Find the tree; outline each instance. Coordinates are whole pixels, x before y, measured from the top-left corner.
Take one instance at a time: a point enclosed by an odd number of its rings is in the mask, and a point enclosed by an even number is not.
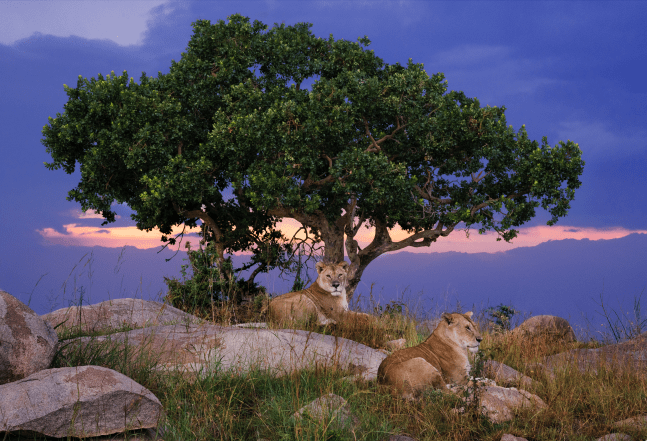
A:
[[[371,42],[364,36],[358,43],[314,37],[307,24],[267,26],[236,14],[224,22],[197,21],[187,51],[179,62],[173,62],[169,74],[153,79],[142,75],[139,85],[125,75],[88,80],[80,78],[76,89],[66,88],[69,98],[64,115],[57,115],[43,131],[45,145],[54,159],[48,168],[64,168],[70,174],[77,160],[81,165],[82,181],[68,197],[81,202],[83,209],[95,208],[113,222],[112,201],[125,202],[136,212],[137,227],[149,230],[156,226],[166,235],[174,224],[196,225],[198,218],[207,226],[221,258],[225,251],[277,247],[284,238],[274,229],[277,219],[294,218],[311,232],[315,242],[324,241],[324,260],[342,261],[345,250],[351,262],[348,293],[351,297],[367,265],[381,254],[406,248],[427,246],[452,232],[462,222],[468,230],[477,225],[480,233],[494,229],[507,242],[517,235],[515,228],[530,220],[539,206],[551,212],[550,226],[567,213],[584,166],[578,145],[570,141],[551,147],[544,138],[541,144],[528,138],[524,126],[517,132],[507,126],[503,107],[481,107],[478,100],[456,91],[448,91],[442,74],[428,76],[421,64],[388,65],[366,48]],[[355,238],[364,223],[375,228],[375,238],[362,250]],[[395,243],[388,230],[398,226],[410,236]]]

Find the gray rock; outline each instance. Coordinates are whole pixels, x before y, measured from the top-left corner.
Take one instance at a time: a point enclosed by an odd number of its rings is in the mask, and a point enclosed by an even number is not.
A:
[[[625,342],[609,345],[594,349],[574,349],[547,357],[535,366],[538,370],[542,370],[551,377],[556,368],[574,366],[582,372],[590,371],[595,373],[600,365],[603,365],[610,369],[618,371],[624,371],[628,369],[635,371],[643,370],[647,368],[647,333],[643,333],[634,339]]]
[[[406,339],[402,338],[401,339],[393,340],[386,342],[385,345],[386,349],[390,351],[393,351],[405,348],[406,346]]]
[[[560,317],[548,315],[540,315],[529,318],[511,332],[514,336],[535,337],[542,335],[546,335],[551,336],[556,339],[560,339],[567,342],[571,342],[576,340],[574,332],[568,321]]]
[[[517,437],[513,435],[509,434],[504,434],[501,439],[501,441],[529,441],[525,438],[521,437]]]
[[[507,387],[514,387],[529,388],[535,386],[536,382],[529,377],[502,363],[492,360],[487,360],[484,364],[484,376],[493,380],[499,385]]]
[[[479,388],[479,405],[482,410],[482,414],[488,418],[494,423],[500,423],[512,420],[515,410],[525,407],[531,407],[539,410],[548,408],[540,397],[521,389],[513,388],[506,388],[492,384],[490,380],[478,380],[481,385]],[[452,392],[457,394],[463,397],[466,386],[448,385],[448,389]],[[473,395],[463,399],[468,403],[473,399]]]
[[[72,340],[62,351],[63,355],[89,344],[127,344],[133,349],[132,356],[136,357],[142,350],[154,357],[159,369],[177,369],[194,374],[205,374],[216,369],[238,372],[247,372],[253,369],[269,370],[277,376],[316,365],[338,366],[342,368],[349,368],[366,379],[374,378],[381,362],[387,355],[359,343],[347,339],[298,330],[278,330],[255,328],[224,327],[208,324],[198,325],[172,325],[151,327],[97,337],[83,337]]]
[[[613,423],[613,427],[620,428],[630,428],[636,430],[643,430],[647,429],[647,414],[629,418],[624,420]]]
[[[95,366],[83,366],[43,370],[21,380],[0,386],[0,432],[23,431],[36,433],[54,437],[82,437],[106,435],[132,430],[152,428],[157,426],[163,414],[161,403],[150,391],[122,374],[106,368]]]
[[[54,357],[58,340],[56,333],[49,324],[44,321],[26,305],[5,291],[0,290],[0,384],[16,381],[48,367]]]
[[[333,428],[349,428],[359,425],[359,420],[351,414],[349,406],[344,398],[334,394],[327,394],[313,401],[296,412],[292,417],[298,420],[307,417],[313,420],[320,422],[325,425],[332,423]]]
[[[384,440],[387,441],[417,441],[417,440],[408,436],[402,435],[392,435],[388,438]]]
[[[633,441],[632,437],[626,434],[622,433],[612,433],[603,436],[595,440],[596,441]]]
[[[548,407],[538,396],[521,389],[511,388],[506,388],[498,386],[488,386],[481,392],[480,403],[483,408],[483,412],[492,422],[497,423],[509,421],[513,418],[513,410],[524,407],[533,407],[539,409],[544,409]]]
[[[200,319],[165,303],[131,298],[124,298],[105,301],[94,305],[74,306],[57,310],[41,316],[46,321],[53,327],[61,324],[60,328],[77,328],[86,333],[117,329],[125,327],[134,328],[170,324],[201,323]]]
[[[421,322],[416,326],[416,330],[421,333],[426,335],[430,335],[435,329],[442,319],[438,318],[434,318],[436,319],[431,319],[425,320]]]

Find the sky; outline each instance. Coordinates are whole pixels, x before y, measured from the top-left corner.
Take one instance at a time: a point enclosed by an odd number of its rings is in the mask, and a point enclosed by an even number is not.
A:
[[[88,78],[126,70],[131,77],[169,71],[172,59],[179,60],[192,34],[191,23],[198,19],[217,21],[237,12],[266,24],[309,22],[316,36],[354,41],[366,35],[372,41],[370,48],[387,63],[406,63],[409,58],[424,65],[428,73],[444,72],[449,88],[479,99],[482,105],[505,106],[507,120],[517,131],[524,123],[530,137],[537,140],[546,135],[551,146],[570,139],[580,145],[586,165],[569,214],[552,227],[545,226],[549,216],[541,210],[533,220],[520,228],[520,236],[511,243],[497,242],[494,235],[465,234],[458,230],[427,248],[406,249],[418,253],[458,252],[467,253],[497,253],[557,240],[610,240],[647,232],[647,125],[647,83],[644,79],[647,68],[647,1],[624,2],[528,1],[523,2],[349,1],[91,1],[0,1],[0,152],[0,184],[4,190],[0,205],[0,222],[4,227],[0,261],[0,284],[22,293],[30,291],[39,278],[39,268],[31,268],[33,257],[44,249],[57,250],[71,260],[57,263],[71,268],[84,252],[98,246],[117,250],[127,245],[142,250],[158,251],[161,245],[159,232],[137,231],[127,206],[117,207],[118,221],[101,227],[102,218],[91,212],[83,213],[78,203],[66,201],[67,192],[75,187],[81,177],[78,170],[72,175],[46,169],[43,163],[52,160],[39,140],[47,118],[63,111],[67,98],[62,84],[74,86],[79,75]],[[178,274],[178,261],[159,270],[168,274]],[[295,222],[284,221],[281,228],[288,234],[299,226]],[[371,230],[365,230],[359,246],[371,240]],[[28,268],[30,272],[9,271],[17,266]],[[79,250],[75,259],[63,250]],[[394,240],[402,236],[401,231],[393,231]]]

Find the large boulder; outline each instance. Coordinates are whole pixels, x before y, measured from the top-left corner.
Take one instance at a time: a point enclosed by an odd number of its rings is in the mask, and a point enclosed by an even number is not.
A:
[[[21,380],[0,386],[0,432],[8,432],[17,431],[40,434],[53,437],[84,437],[106,435],[132,430],[156,427],[163,415],[161,403],[149,390],[127,377],[115,371],[97,366],[80,366],[43,370]]]
[[[63,355],[87,345],[127,345],[132,349],[131,356],[136,357],[139,351],[144,351],[155,359],[159,369],[178,369],[197,374],[204,374],[215,369],[246,372],[256,368],[280,375],[317,365],[337,366],[352,370],[366,379],[375,378],[379,365],[386,355],[378,351],[348,339],[298,330],[280,330],[256,328],[223,327],[209,324],[197,325],[190,324],[151,327],[96,337],[83,337],[71,340],[63,350]]]
[[[538,315],[530,318],[526,320],[512,331],[512,335],[528,338],[532,338],[542,336],[546,336],[567,342],[571,342],[576,340],[574,332],[568,321],[560,317],[549,315]]]
[[[200,319],[165,303],[131,298],[123,298],[105,301],[97,304],[64,308],[46,314],[41,317],[54,327],[60,324],[62,328],[73,328],[80,329],[83,333],[99,332],[127,327],[132,328],[170,324],[201,323]]]
[[[55,354],[58,337],[52,327],[43,320],[27,306],[7,292],[0,290],[0,385],[19,380],[43,369],[48,368]]]

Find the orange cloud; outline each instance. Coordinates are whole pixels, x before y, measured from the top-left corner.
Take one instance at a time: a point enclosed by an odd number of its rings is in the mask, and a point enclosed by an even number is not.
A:
[[[514,248],[534,246],[552,240],[575,239],[604,240],[620,238],[633,233],[647,234],[647,230],[629,230],[621,227],[604,229],[572,227],[566,226],[537,226],[533,227],[520,228],[518,236],[510,244],[502,240],[496,241],[497,235],[494,231],[483,234],[478,234],[478,230],[471,230],[468,238],[463,230],[455,230],[448,236],[439,238],[428,247],[408,247],[401,250],[416,253],[447,252],[452,251],[470,253],[478,253],[483,252],[492,253],[510,250]],[[361,249],[367,246],[374,237],[375,229],[362,227],[356,238]],[[289,237],[296,232],[300,224],[292,219],[288,219],[276,225]],[[406,239],[410,234],[397,227],[390,231],[391,237],[394,242]],[[298,237],[303,237],[301,232]]]
[[[160,231],[156,229],[149,232],[141,231],[134,226],[124,227],[111,227],[107,228],[87,226],[83,226],[73,223],[62,226],[66,232],[62,233],[52,228],[45,228],[37,231],[46,241],[56,245],[73,246],[100,246],[112,248],[120,248],[124,246],[132,246],[140,249],[157,248],[164,244],[160,240],[162,235]],[[174,227],[172,231],[174,237],[182,231],[182,227]],[[194,239],[192,245],[197,244],[198,239]],[[185,234],[190,231],[186,229]]]
[[[619,238],[635,233],[647,234],[647,230],[629,230],[621,227],[604,229],[571,227],[567,226],[534,226],[536,227],[521,228],[518,236],[510,243],[496,241],[497,233],[490,232],[480,235],[477,230],[472,230],[468,238],[463,230],[456,230],[447,237],[442,237],[428,247],[413,248],[408,246],[400,251],[423,253],[456,251],[454,252],[476,253],[483,252],[492,253],[510,250],[514,248],[534,246],[552,240],[574,239],[605,240]],[[156,248],[163,244],[160,239],[162,235],[157,229],[147,232],[139,230],[134,226],[105,228],[92,226],[85,226],[75,223],[63,225],[64,232],[62,233],[52,228],[45,228],[37,231],[44,239],[53,244],[69,246],[98,246],[119,248],[128,245],[141,249]],[[286,219],[276,225],[290,239],[302,225],[293,219]],[[361,248],[367,246],[374,237],[374,228],[361,227],[356,238]],[[199,239],[194,233],[200,232],[197,228],[192,230],[186,229],[183,243],[190,241],[192,248],[197,248]],[[390,233],[394,243],[404,239],[410,235],[396,226]],[[80,219],[103,219],[100,215],[89,211],[85,214],[74,211],[74,216]],[[177,226],[172,231],[174,236],[182,232],[182,227]],[[296,238],[304,238],[303,231]]]

